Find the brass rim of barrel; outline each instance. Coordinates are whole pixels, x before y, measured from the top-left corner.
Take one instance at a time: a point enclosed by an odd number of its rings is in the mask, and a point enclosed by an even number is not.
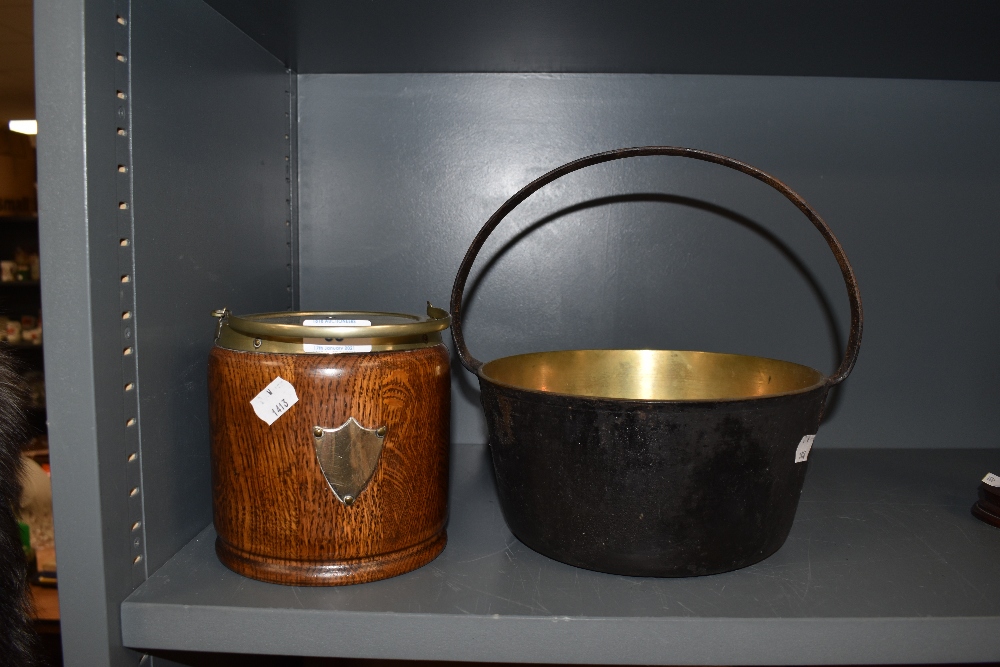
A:
[[[404,313],[369,311],[288,311],[237,316],[226,308],[212,311],[212,316],[219,320],[215,343],[221,347],[237,351],[264,353],[325,354],[325,350],[315,350],[307,341],[320,341],[332,345],[344,345],[344,352],[367,352],[396,351],[429,347],[441,344],[441,332],[450,326],[451,318],[447,311],[433,306],[428,301],[426,318]],[[410,320],[400,323],[359,326],[309,326],[272,321],[276,319],[355,319],[376,317]]]

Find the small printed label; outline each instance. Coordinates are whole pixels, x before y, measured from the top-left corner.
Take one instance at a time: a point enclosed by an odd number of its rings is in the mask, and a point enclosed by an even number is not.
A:
[[[368,352],[372,351],[372,345],[342,344],[335,342],[342,339],[326,338],[305,338],[303,342],[303,351],[309,353],[339,354],[357,352]],[[332,326],[355,326],[360,327],[371,326],[371,321],[364,319],[308,319],[303,322],[303,326]]]
[[[298,400],[294,387],[288,382],[279,376],[274,379],[266,388],[253,398],[250,402],[257,416],[270,425],[295,404]]]
[[[303,321],[303,326],[324,326],[371,326],[371,321],[363,319],[307,319]]]
[[[796,450],[794,459],[795,463],[799,463],[806,462],[814,442],[815,434],[803,436],[798,445]]]
[[[303,339],[303,352],[334,354],[357,352],[369,352],[373,349],[371,344],[366,345],[350,344],[332,344],[321,338],[319,339]]]
[[[1000,477],[992,473],[988,473],[982,480],[982,482],[990,486],[995,487],[1000,487]]]

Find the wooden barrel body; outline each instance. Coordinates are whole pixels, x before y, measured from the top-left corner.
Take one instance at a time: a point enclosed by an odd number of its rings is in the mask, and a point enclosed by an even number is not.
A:
[[[214,523],[218,534],[216,549],[220,560],[232,570],[255,579],[292,585],[333,585],[359,583],[398,575],[426,564],[440,553],[446,541],[450,405],[449,355],[443,344],[415,349],[344,354],[293,354],[238,351],[216,346],[210,354],[209,375]],[[318,437],[354,420],[354,428],[381,429],[381,449],[367,485],[353,497],[338,498],[318,454]],[[278,377],[293,385],[298,400],[269,425],[255,413],[250,401]]]

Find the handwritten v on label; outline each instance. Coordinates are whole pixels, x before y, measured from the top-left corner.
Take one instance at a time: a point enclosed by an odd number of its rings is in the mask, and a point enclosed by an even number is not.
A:
[[[256,415],[270,426],[299,400],[293,386],[287,381],[278,376],[250,401]]]

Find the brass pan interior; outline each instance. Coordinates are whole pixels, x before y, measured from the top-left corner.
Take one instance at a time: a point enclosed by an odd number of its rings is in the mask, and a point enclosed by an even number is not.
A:
[[[820,386],[827,378],[814,369],[790,362],[751,356],[693,351],[647,350],[568,350],[525,354],[501,358],[484,365],[480,372],[487,379],[513,388],[575,396],[629,400],[700,401],[736,400],[802,392]]]

